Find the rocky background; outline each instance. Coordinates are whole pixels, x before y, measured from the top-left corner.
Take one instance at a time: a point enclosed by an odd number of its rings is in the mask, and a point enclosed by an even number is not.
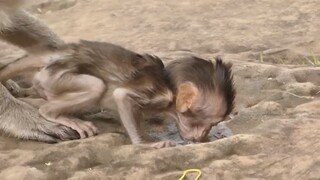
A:
[[[203,174],[200,180],[277,179],[320,179],[320,173],[320,8],[320,2],[316,0],[279,0],[275,1],[259,0],[196,0],[172,1],[122,0],[32,0],[29,7],[30,11],[45,22],[58,34],[68,42],[80,39],[94,40],[111,42],[139,52],[146,52],[158,55],[167,62],[180,56],[198,55],[204,58],[212,59],[218,55],[233,63],[237,93],[236,108],[231,119],[221,124],[214,131],[222,130],[228,137],[208,143],[156,150],[143,146],[131,146],[119,121],[101,116],[90,117],[102,132],[99,136],[83,140],[71,141],[52,145],[36,142],[28,142],[0,136],[0,180],[39,179],[128,179],[132,180],[153,179],[173,180],[179,178],[185,169],[194,168],[202,169]],[[146,133],[150,138],[176,136],[175,127],[169,122],[146,122]],[[1,43],[0,60],[6,62],[20,56],[24,53],[13,47]],[[195,175],[190,174],[187,179],[194,179]]]

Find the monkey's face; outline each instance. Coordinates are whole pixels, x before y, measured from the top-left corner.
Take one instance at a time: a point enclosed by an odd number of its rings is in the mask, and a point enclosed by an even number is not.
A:
[[[195,143],[200,142],[204,142],[208,141],[208,135],[212,127],[216,125],[225,119],[227,109],[225,99],[216,92],[208,93],[200,93],[199,89],[191,83],[185,83],[180,86],[177,92],[176,101],[176,113],[175,118],[181,135],[184,140]]]
[[[177,123],[180,133],[180,135],[185,141],[194,143],[199,142],[204,142],[209,141],[207,137],[212,127],[212,124],[208,123],[208,119],[203,119],[198,117],[201,117],[196,113],[195,113],[190,110],[189,110],[185,112],[177,112]]]
[[[184,112],[177,112],[175,117],[177,122],[181,137],[186,141],[195,143],[200,142],[207,142],[208,140],[208,135],[213,126],[217,125],[217,124],[225,119],[223,114],[220,116],[211,112],[207,112],[208,109],[198,107],[202,109],[195,109],[191,108]],[[221,111],[221,115],[225,112]],[[210,108],[211,109],[215,107]]]

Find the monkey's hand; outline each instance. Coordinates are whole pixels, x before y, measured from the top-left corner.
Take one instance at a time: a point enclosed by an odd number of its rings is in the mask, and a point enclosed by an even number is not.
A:
[[[56,143],[61,141],[79,139],[80,137],[78,133],[74,130],[68,127],[48,121],[39,116],[38,117],[34,117],[34,119],[30,119],[22,118],[24,120],[16,119],[10,119],[12,120],[9,128],[3,130],[7,132],[7,133],[21,139],[32,140],[40,141],[48,143]],[[26,122],[21,122],[24,121]]]
[[[42,122],[37,122],[37,128],[35,131],[36,135],[34,140],[42,141],[45,142],[50,143],[54,143],[67,140],[71,140],[80,139],[80,135],[74,130],[70,128],[63,125],[54,123],[44,119],[40,121]],[[38,132],[38,136],[37,134]]]
[[[30,113],[23,110],[16,113],[23,114],[20,116],[26,115],[23,117],[11,115],[8,116],[10,121],[2,120],[0,122],[0,129],[4,130],[7,133],[11,135],[20,139],[33,140],[45,142],[50,143],[55,143],[66,140],[70,140],[79,139],[80,137],[78,133],[72,129],[68,127],[48,121],[38,115],[39,116],[28,114]]]
[[[162,141],[151,144],[151,147],[158,149],[162,148],[175,147],[177,144],[174,142],[168,140],[166,141]]]

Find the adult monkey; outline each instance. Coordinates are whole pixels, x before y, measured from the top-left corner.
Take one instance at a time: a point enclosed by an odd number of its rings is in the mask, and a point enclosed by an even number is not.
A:
[[[79,135],[73,130],[65,126],[48,121],[41,117],[36,109],[25,103],[19,100],[14,98],[2,84],[0,84],[0,130],[17,138],[42,141],[52,143],[62,140],[70,140],[79,138]],[[0,0],[0,39],[1,39],[11,44],[19,47],[27,51],[29,55],[33,56],[42,53],[55,51],[64,46],[64,42],[56,35],[44,24],[22,9],[23,0]],[[10,65],[5,65],[5,67],[10,68]]]

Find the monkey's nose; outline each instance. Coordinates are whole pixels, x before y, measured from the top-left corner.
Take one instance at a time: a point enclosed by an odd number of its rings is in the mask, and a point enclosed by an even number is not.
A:
[[[206,138],[204,136],[200,135],[195,135],[193,136],[184,138],[185,141],[190,144],[191,142],[192,144],[199,143],[207,141],[205,140]]]

